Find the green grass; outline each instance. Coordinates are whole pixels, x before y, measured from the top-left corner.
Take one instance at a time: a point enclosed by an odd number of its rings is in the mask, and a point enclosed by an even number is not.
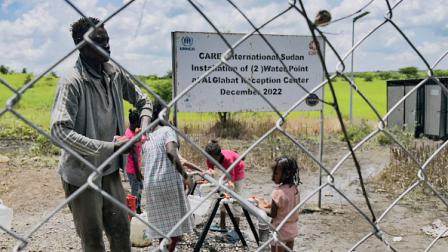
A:
[[[375,107],[382,117],[386,113],[387,107],[386,81],[384,80],[375,79],[371,82],[367,82],[362,79],[356,79],[356,81],[358,88],[361,92]],[[349,118],[350,96],[350,85],[345,81],[335,81],[334,87],[338,102],[341,112],[345,118]],[[353,90],[353,118],[360,119],[371,119],[376,120],[376,117],[373,111],[355,90]],[[336,114],[335,109],[327,105],[325,108],[325,114],[329,116],[335,116]],[[329,87],[327,84],[325,91],[325,101],[333,101],[331,92]]]
[[[44,77],[23,95],[19,103],[15,106],[15,110],[20,113],[26,118],[32,121],[45,129],[48,129],[51,110],[56,88],[56,83],[57,79],[52,77]],[[386,111],[386,81],[377,79],[370,82],[366,82],[362,79],[356,79],[359,88],[370,100],[383,116]],[[349,85],[346,81],[336,80],[334,84],[339,105],[344,118],[348,118],[349,110]],[[376,120],[375,115],[357,93],[353,92],[353,119],[363,119]],[[217,117],[215,113],[188,113],[179,113],[179,121],[186,123],[196,121],[205,121],[216,120]],[[5,80],[15,88],[19,88],[23,86],[28,74],[17,74],[0,75],[3,80]],[[0,118],[0,127],[16,127],[22,124],[14,115],[8,113]],[[261,119],[276,116],[271,112],[261,113],[245,112],[234,114],[236,118],[243,119],[254,118]],[[15,94],[3,85],[0,85],[0,109],[4,108],[6,101]],[[292,118],[319,118],[319,112],[294,112],[289,116]],[[144,81],[152,87],[159,87],[170,80],[146,80]],[[329,106],[325,106],[325,113],[326,117],[334,117],[336,114],[334,109]],[[328,86],[325,87],[325,100],[330,102],[333,100]],[[125,103],[125,113],[132,105]]]
[[[44,77],[30,89],[25,92],[18,103],[14,107],[15,111],[23,115],[27,119],[32,121],[42,127],[48,128],[53,100],[55,95],[56,83],[56,79],[52,77]],[[0,75],[0,77],[6,81],[16,89],[20,89],[24,84],[24,83],[27,78],[27,74],[10,74],[6,75]],[[6,125],[16,127],[22,124],[12,113],[8,113],[0,118],[0,125]],[[1,106],[0,109],[3,109],[7,101],[15,94],[4,86],[4,85],[0,85],[0,102]]]

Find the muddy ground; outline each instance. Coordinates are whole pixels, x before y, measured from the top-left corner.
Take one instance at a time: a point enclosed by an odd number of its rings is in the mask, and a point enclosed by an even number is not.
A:
[[[58,157],[54,156],[43,156],[33,157],[29,150],[30,142],[0,141],[0,154],[9,158],[8,162],[0,163],[0,197],[6,205],[14,209],[12,228],[17,234],[22,234],[37,224],[53,210],[64,198],[60,180],[56,170]],[[317,194],[309,200],[301,211],[299,226],[300,233],[295,243],[295,251],[347,251],[363,237],[373,230],[366,220],[342,197],[333,189],[326,187],[322,192],[322,211],[316,211],[318,199]],[[423,233],[421,229],[438,219],[448,225],[448,211],[433,195],[418,201],[406,198],[393,208],[380,225],[385,232],[384,236],[397,251],[423,251],[434,238]],[[80,242],[75,232],[72,217],[66,206],[47,222],[30,239],[25,251],[81,251]],[[391,193],[378,188],[372,180],[388,164],[389,152],[387,147],[373,145],[365,148],[357,153],[361,163],[366,181],[367,190],[377,218],[392,203],[397,192]],[[335,175],[335,186],[370,217],[362,196],[353,162],[349,159]],[[221,233],[210,232],[203,247],[205,251],[255,251],[257,246],[244,220],[242,225],[249,244],[249,248],[243,248],[241,243],[234,244],[227,242]],[[270,181],[270,169],[254,169],[248,164],[246,185],[248,194],[254,194],[268,198],[273,185]],[[318,186],[319,172],[308,170],[301,173],[301,198],[305,199]],[[347,151],[344,144],[336,141],[325,146],[325,161],[331,168]],[[371,237],[356,250],[359,251],[388,251],[387,247],[375,237]],[[0,234],[0,251],[11,251],[17,241],[5,234]],[[191,251],[197,239],[197,234],[190,234],[178,246],[179,251]],[[448,239],[444,238],[438,241],[431,251],[448,251]],[[148,248],[142,249],[133,248],[133,251],[148,251]],[[125,188],[129,188],[128,183],[124,182]],[[200,226],[195,233],[201,232]]]

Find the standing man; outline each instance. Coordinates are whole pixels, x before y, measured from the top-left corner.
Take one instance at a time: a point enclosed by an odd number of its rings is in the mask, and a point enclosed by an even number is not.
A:
[[[123,98],[139,109],[142,129],[146,128],[152,114],[152,106],[150,102],[124,71],[108,61],[110,56],[109,38],[106,30],[102,24],[89,37],[109,55],[105,56],[88,44],[79,48],[80,56],[70,74],[60,79],[57,86],[57,90],[51,117],[51,134],[54,139],[67,145],[97,167],[128,141],[121,139],[114,141],[114,136],[123,135],[124,131]],[[77,233],[81,239],[83,251],[105,251],[103,239],[103,229],[108,237],[111,252],[131,251],[130,242],[130,230],[127,213],[105,198],[98,191],[88,188],[67,204],[72,213]],[[92,170],[63,149],[59,164],[59,171],[67,198],[85,183]],[[103,172],[103,176],[95,180],[96,184],[106,192],[124,204],[125,196],[118,169],[124,165],[122,155],[107,164]],[[100,21],[96,18],[80,18],[70,26],[75,45],[83,41],[83,36],[91,27],[91,23],[97,25]]]

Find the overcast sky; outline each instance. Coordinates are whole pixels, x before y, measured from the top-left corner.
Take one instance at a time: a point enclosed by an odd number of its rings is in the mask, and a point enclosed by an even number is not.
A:
[[[171,69],[171,31],[200,31],[213,32],[212,28],[187,0],[138,0],[105,24],[111,38],[110,44],[113,57],[134,74],[153,74],[162,75]],[[24,67],[36,73],[43,71],[62,57],[74,47],[69,30],[69,25],[80,17],[65,1],[21,0],[2,0],[0,8],[0,62],[19,72]],[[448,6],[445,0],[405,0],[396,8],[393,19],[416,46],[431,66],[448,48]],[[355,71],[395,70],[407,66],[415,66],[424,70],[423,63],[391,24],[386,24],[370,37],[355,53]],[[244,33],[251,31],[250,26],[234,8],[225,0],[195,0],[195,2],[221,31]],[[256,25],[260,25],[290,6],[288,0],[233,0]],[[330,11],[334,20],[352,13],[370,1],[362,0],[304,0],[309,16],[314,17],[318,10],[325,9]],[[295,11],[290,11],[263,29],[264,33],[277,34],[310,35],[303,18]],[[344,55],[351,45],[352,18],[334,23],[323,29],[340,54]],[[386,1],[376,0],[367,9],[371,13],[357,21],[355,28],[355,40],[359,39],[374,27],[383,21],[387,10]],[[114,0],[80,0],[72,2],[87,15],[104,18],[123,5],[124,1]],[[77,57],[75,53],[55,69],[58,73],[71,67]],[[337,63],[333,54],[327,48],[326,59],[329,71],[334,71]],[[448,60],[443,60],[438,68],[443,69],[448,68]]]

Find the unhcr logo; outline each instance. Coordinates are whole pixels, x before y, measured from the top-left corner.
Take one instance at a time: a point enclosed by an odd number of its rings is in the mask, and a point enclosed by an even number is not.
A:
[[[193,51],[196,49],[193,47],[192,48],[193,42],[193,38],[189,36],[183,36],[182,38],[181,36],[181,41],[182,47],[181,45],[180,50],[184,50]]]
[[[191,47],[193,43],[193,38],[189,36],[184,36],[181,38],[181,42],[183,46],[187,47]]]

